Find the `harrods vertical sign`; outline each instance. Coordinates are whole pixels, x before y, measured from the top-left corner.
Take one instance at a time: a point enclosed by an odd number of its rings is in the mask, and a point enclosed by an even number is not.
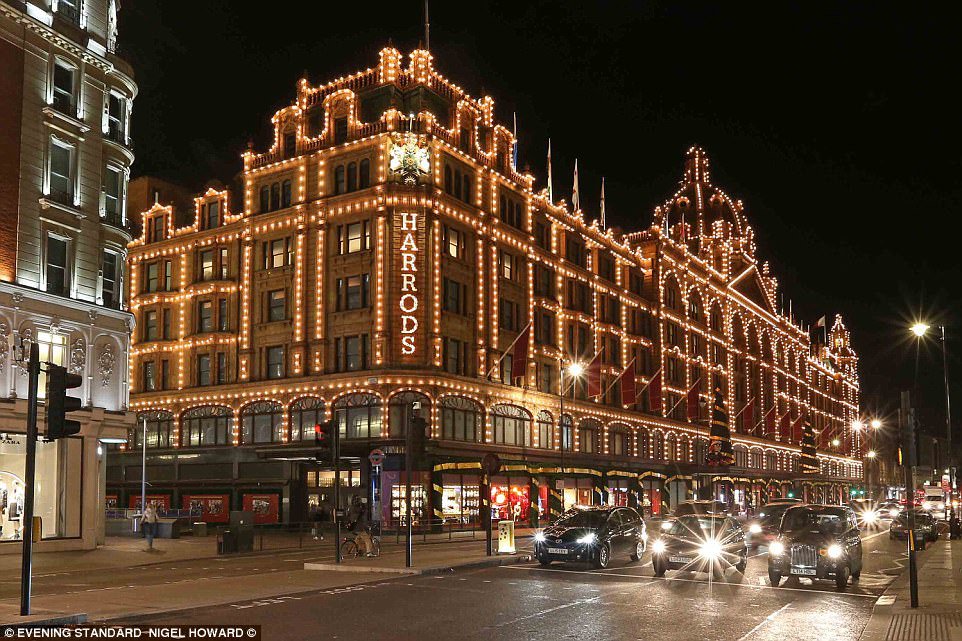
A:
[[[404,364],[424,363],[428,349],[426,332],[427,283],[425,256],[427,251],[425,230],[426,224],[423,208],[411,208],[395,211],[393,219],[393,229],[391,246],[392,276],[390,311],[389,317],[393,336],[395,361]]]

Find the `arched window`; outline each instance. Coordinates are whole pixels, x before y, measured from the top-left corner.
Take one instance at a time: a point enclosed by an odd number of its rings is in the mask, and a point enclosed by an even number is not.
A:
[[[757,448],[753,448],[750,452],[750,467],[754,469],[763,469],[763,451]]]
[[[350,162],[347,166],[347,191],[352,192],[357,190],[358,177],[357,172],[357,162]]]
[[[241,411],[241,444],[256,444],[276,442],[283,442],[283,435],[282,407],[280,403],[273,401],[258,401],[245,406]]]
[[[284,208],[290,207],[292,203],[292,184],[290,179],[287,179],[282,182],[281,189],[281,207]]]
[[[716,304],[712,306],[710,317],[710,325],[711,329],[717,332],[722,332],[722,316],[720,307]]]
[[[494,443],[526,447],[531,445],[531,414],[526,410],[515,405],[499,404],[491,408],[491,414]]]
[[[697,291],[692,290],[689,294],[688,315],[690,319],[698,323],[702,322],[702,305],[701,298]]]
[[[687,436],[681,435],[678,439],[678,461],[682,463],[689,463],[691,458],[690,447],[690,442]]]
[[[545,449],[553,449],[553,430],[554,422],[552,414],[542,409],[537,415],[536,428],[537,435],[536,446]]]
[[[454,196],[459,199],[463,198],[462,197],[462,175],[460,170],[456,169],[454,173]]]
[[[735,466],[744,468],[748,467],[748,454],[747,449],[743,446],[735,446],[734,449],[735,462]]]
[[[158,410],[138,413],[136,425],[130,431],[127,447],[128,450],[140,450],[144,444],[144,431],[146,431],[146,448],[169,448],[173,446],[172,435],[173,415],[170,411]],[[146,427],[143,425],[146,420]]]
[[[431,401],[426,395],[412,391],[405,391],[394,395],[389,400],[389,433],[392,438],[403,438],[406,434],[412,418],[416,416],[425,419],[429,425],[431,421]],[[414,411],[414,403],[420,403],[419,411]]]
[[[381,403],[379,398],[373,394],[363,393],[358,393],[341,397],[335,401],[333,408],[341,439],[360,439],[379,438],[381,434]]]
[[[346,182],[345,169],[344,165],[339,165],[335,167],[334,176],[334,191],[335,195],[345,193],[346,189]]]
[[[268,212],[270,209],[270,187],[267,185],[263,185],[260,190],[260,213]]]
[[[315,397],[306,397],[294,401],[290,407],[289,418],[291,442],[314,439],[315,425],[323,423],[325,405],[322,399]]]
[[[656,430],[652,435],[652,454],[651,458],[655,460],[665,460],[664,436],[662,432]]]
[[[230,444],[232,436],[232,423],[233,415],[231,409],[223,406],[203,406],[187,410],[182,414],[180,435],[181,447],[224,445]]]
[[[449,396],[439,400],[439,411],[441,427],[441,435],[443,439],[450,440],[473,442],[481,442],[483,438],[482,422],[483,410],[480,404],[470,399],[462,397]]]
[[[674,433],[670,433],[666,436],[665,443],[665,452],[664,456],[665,460],[672,461],[676,460],[677,454],[677,438]]]
[[[465,174],[463,178],[463,182],[462,199],[466,202],[470,202],[471,200],[472,187],[471,178],[469,175]]]
[[[769,450],[765,452],[765,470],[777,470],[777,460],[776,455],[773,451]]]
[[[570,414],[562,414],[560,421],[561,443],[561,449],[568,451],[572,451],[574,442],[573,420]]]
[[[610,426],[608,434],[608,454],[612,456],[627,456],[630,451],[629,433],[626,427],[622,426]]]
[[[365,158],[360,161],[359,166],[359,176],[358,180],[360,189],[362,189],[370,187],[370,160]]]
[[[270,208],[272,211],[280,208],[280,183],[272,183],[270,190]]]
[[[579,452],[591,454],[600,452],[600,446],[601,424],[595,419],[586,418],[581,420],[578,428],[579,448]]]
[[[650,432],[645,428],[643,427],[638,430],[637,436],[638,440],[638,456],[643,459],[651,459],[650,438]]]

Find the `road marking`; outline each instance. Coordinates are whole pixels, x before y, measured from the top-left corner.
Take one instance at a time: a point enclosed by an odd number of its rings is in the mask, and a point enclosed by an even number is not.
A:
[[[769,615],[747,633],[738,639],[738,641],[744,641],[752,635],[763,626],[773,620],[779,614],[790,606],[792,602],[789,602],[774,612]]]
[[[559,610],[571,607],[591,603],[600,600],[601,596],[598,596],[557,606],[505,622],[487,627],[490,628],[497,628],[515,624],[526,620],[546,615]]]
[[[590,571],[567,570],[517,565],[499,566],[504,569],[551,572],[560,572],[572,574],[586,574],[603,577],[615,576],[636,579],[644,579],[652,583],[656,581],[672,581],[703,584],[707,585],[708,581],[675,577],[652,577],[629,574],[601,574]],[[808,593],[820,593],[863,598],[877,599],[879,595],[823,590],[782,587],[775,588],[769,585],[757,585],[750,583],[733,583],[714,581],[711,584],[718,586],[758,588],[762,589],[792,591]]]

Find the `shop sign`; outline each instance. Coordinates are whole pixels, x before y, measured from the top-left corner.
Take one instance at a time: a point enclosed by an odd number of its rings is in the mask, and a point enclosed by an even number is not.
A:
[[[418,258],[423,249],[423,223],[422,216],[418,211],[396,212],[394,224],[398,264],[396,264],[398,277],[395,290],[398,294],[396,308],[399,315],[400,354],[403,359],[412,360],[420,356],[423,349],[420,338],[422,281],[419,270]]]

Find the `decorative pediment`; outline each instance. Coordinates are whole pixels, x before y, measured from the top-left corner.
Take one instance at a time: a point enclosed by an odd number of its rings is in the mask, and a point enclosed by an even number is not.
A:
[[[733,281],[729,283],[728,287],[744,296],[760,307],[775,315],[776,313],[772,298],[756,266],[751,265],[738,275]]]

